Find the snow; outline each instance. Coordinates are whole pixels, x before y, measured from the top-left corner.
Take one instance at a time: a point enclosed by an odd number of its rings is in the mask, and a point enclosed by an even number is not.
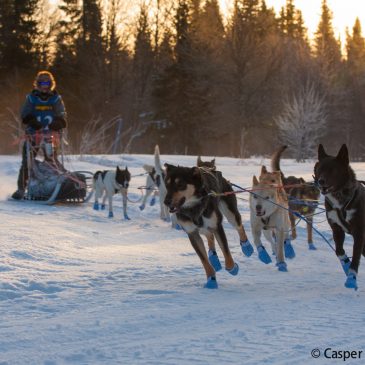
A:
[[[129,203],[128,210],[131,221],[122,220],[122,198],[115,197],[115,218],[107,219],[107,211],[93,211],[92,202],[75,206],[53,206],[7,201],[14,190],[20,161],[20,156],[0,156],[0,224],[1,234],[0,259],[0,365],[29,364],[45,365],[74,364],[190,364],[299,364],[344,363],[343,359],[325,359],[322,352],[329,347],[336,351],[365,351],[365,294],[365,269],[360,265],[357,292],[344,287],[345,276],[335,255],[322,238],[314,234],[317,251],[309,251],[306,242],[306,226],[301,222],[298,227],[298,238],[293,244],[297,254],[295,260],[288,260],[288,273],[279,272],[273,264],[265,265],[258,260],[256,252],[249,258],[243,256],[239,246],[238,234],[228,223],[224,224],[233,256],[241,268],[235,278],[223,270],[217,274],[219,290],[204,289],[205,277],[204,271],[184,232],[175,230],[159,219],[159,204],[139,211],[137,203]],[[66,165],[69,169],[93,171],[127,165],[133,175],[141,175],[143,163],[153,163],[153,155],[86,156],[81,160],[74,156],[67,157]],[[253,174],[259,174],[261,164],[269,165],[269,160],[261,158],[248,159],[216,158],[217,166],[229,180],[240,186],[250,187]],[[286,176],[295,175],[311,180],[314,161],[298,164],[291,160],[283,160],[281,166]],[[249,221],[248,195],[239,193],[239,207],[248,236],[252,239]],[[196,156],[175,156],[161,155],[161,161],[193,167]],[[131,182],[131,199],[139,198],[139,187],[145,185],[145,176],[134,176]],[[328,239],[332,233],[323,214],[314,217],[315,225]],[[358,178],[365,180],[365,163],[352,163]],[[352,237],[346,236],[345,250],[351,255]],[[311,351],[317,347],[322,353],[319,359],[312,359]],[[363,363],[364,353],[359,358],[346,360],[347,364]]]

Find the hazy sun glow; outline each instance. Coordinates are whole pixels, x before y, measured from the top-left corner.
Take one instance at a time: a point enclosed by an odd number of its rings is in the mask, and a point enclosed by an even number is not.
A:
[[[340,37],[343,44],[346,40],[345,32],[347,26],[352,33],[352,28],[355,22],[356,17],[359,17],[360,21],[364,28],[365,20],[365,0],[327,0],[327,4],[333,13],[333,24],[336,37]],[[301,10],[304,18],[305,24],[308,30],[311,39],[317,28],[320,18],[322,0],[295,0],[295,5],[297,9]],[[270,7],[274,7],[277,12],[280,12],[281,7],[285,5],[286,0],[266,0],[266,4]],[[234,0],[220,0],[220,2],[223,14],[226,14],[232,6]],[[364,36],[364,30],[362,28]]]

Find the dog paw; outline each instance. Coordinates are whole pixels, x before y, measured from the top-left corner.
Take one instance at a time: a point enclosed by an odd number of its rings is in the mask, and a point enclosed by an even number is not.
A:
[[[349,258],[348,259],[347,255],[345,255],[340,258],[340,262],[344,272],[347,276],[350,268],[351,262]]]
[[[347,279],[344,285],[345,285],[346,288],[348,288],[356,290],[358,289],[357,285],[357,281],[356,274],[352,271],[350,270],[347,276]]]
[[[245,241],[240,241],[241,249],[244,255],[248,257],[250,257],[254,251],[253,247],[249,240],[248,239]]]
[[[268,264],[272,262],[271,258],[267,252],[264,246],[263,247],[262,245],[257,247],[258,255],[259,258],[263,263]]]
[[[216,251],[210,250],[208,252],[208,256],[210,264],[211,264],[216,272],[220,271],[222,268],[221,264]]]
[[[295,252],[290,240],[286,239],[284,242],[284,247],[285,257],[291,259],[293,259],[295,256]]]
[[[278,266],[278,271],[284,272],[288,272],[287,265],[285,262],[279,262],[277,263],[276,264],[277,268]]]
[[[229,269],[226,269],[228,272],[229,273],[234,276],[236,276],[237,275],[239,271],[239,267],[237,263],[234,263],[234,264],[233,268]]]
[[[93,209],[95,210],[99,210],[99,205],[96,201],[93,205]]]
[[[145,205],[143,204],[139,206],[139,208],[142,212],[145,208]]]
[[[178,224],[176,224],[172,227],[175,228],[177,230],[183,230],[183,228]]]
[[[213,289],[217,289],[218,287],[218,285],[215,277],[210,276],[210,277],[207,278],[207,282],[204,286],[204,288]]]
[[[308,249],[311,250],[317,250],[316,246],[312,243],[308,243]]]
[[[156,199],[153,197],[150,202],[150,206],[154,206],[156,202]]]
[[[109,218],[113,218],[114,216],[113,212],[109,212],[108,217]]]

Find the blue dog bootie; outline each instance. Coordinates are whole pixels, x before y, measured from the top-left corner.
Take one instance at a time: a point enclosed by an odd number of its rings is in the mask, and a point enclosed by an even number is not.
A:
[[[106,206],[105,204],[101,204],[101,210],[105,210]]]
[[[254,250],[252,245],[248,239],[245,241],[240,241],[241,249],[244,255],[248,257],[249,257],[253,254]]]
[[[126,214],[124,214],[124,219],[126,220],[130,220],[129,216]]]
[[[208,256],[210,264],[211,264],[216,272],[220,271],[222,268],[221,264],[216,251],[210,250],[208,252]]]
[[[139,208],[142,212],[145,208],[145,204],[141,204],[139,207]]]
[[[154,197],[153,196],[150,202],[150,206],[154,206],[156,202],[156,198]]]
[[[234,265],[232,269],[226,269],[228,272],[229,273],[234,276],[236,276],[237,275],[239,271],[239,267],[237,263],[234,263]]]
[[[271,258],[267,252],[264,246],[262,245],[261,245],[257,247],[258,255],[259,258],[263,263],[268,264],[272,262]]]
[[[339,256],[339,257],[341,265],[345,274],[348,275],[351,263],[351,262],[347,255],[345,254],[341,256]]]
[[[285,262],[277,262],[276,265],[278,267],[278,271],[284,272],[288,272],[287,265]]]
[[[284,247],[285,257],[291,259],[293,259],[295,256],[295,252],[290,240],[291,239],[285,239],[284,243]]]
[[[317,250],[316,246],[312,243],[308,243],[308,249],[311,250]]]
[[[351,269],[350,269],[347,275],[347,279],[344,285],[345,285],[346,288],[354,289],[355,291],[358,289],[357,284],[357,280],[355,271],[354,271]]]
[[[94,210],[99,210],[99,204],[96,202],[94,202],[93,207]]]
[[[207,279],[207,281],[205,285],[204,284],[204,288],[213,289],[217,289],[218,287],[218,285],[215,277],[211,276],[210,275]]]
[[[108,218],[113,218],[114,216],[113,212],[109,211],[108,216]]]

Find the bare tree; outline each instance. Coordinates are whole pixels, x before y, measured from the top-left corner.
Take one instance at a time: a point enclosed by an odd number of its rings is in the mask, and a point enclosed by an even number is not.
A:
[[[275,120],[279,130],[279,139],[285,144],[290,146],[295,153],[295,157],[298,162],[302,162],[307,158],[313,157],[316,146],[319,140],[324,134],[327,123],[327,119],[325,95],[320,95],[313,84],[308,84],[301,89],[298,95],[294,95],[293,100],[285,100],[283,111]]]

